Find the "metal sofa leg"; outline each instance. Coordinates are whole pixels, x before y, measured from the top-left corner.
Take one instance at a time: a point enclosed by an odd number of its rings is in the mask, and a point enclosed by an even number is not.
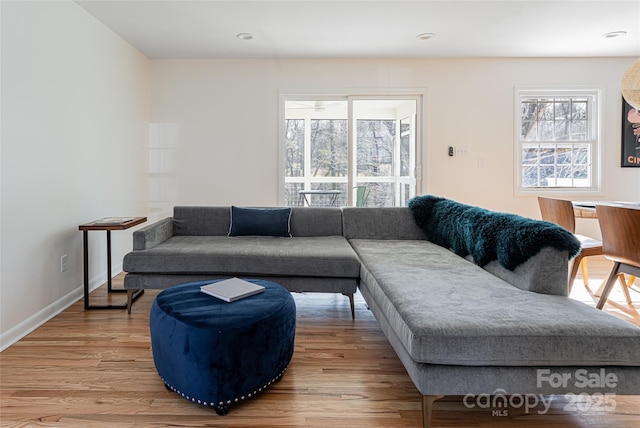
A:
[[[341,293],[345,296],[348,297],[350,302],[350,306],[352,318],[354,321],[355,317],[355,308],[354,297],[354,293]]]
[[[422,408],[423,424],[423,428],[431,428],[431,422],[433,406],[434,402],[439,399],[443,397],[442,395],[422,395]]]
[[[131,312],[133,301],[133,296],[134,290],[128,289],[127,292],[127,310],[128,314],[131,314]]]
[[[128,315],[129,314],[131,314],[131,310],[133,302],[137,300],[144,292],[144,289],[127,289],[127,305],[126,303]]]

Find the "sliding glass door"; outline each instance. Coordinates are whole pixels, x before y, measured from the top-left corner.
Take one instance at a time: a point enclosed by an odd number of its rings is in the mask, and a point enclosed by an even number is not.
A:
[[[285,97],[284,102],[283,162],[284,168],[284,204],[288,206],[402,206],[416,194],[417,148],[419,96],[359,97],[351,96],[322,98],[318,97]]]
[[[357,99],[352,101],[353,113],[354,156],[353,163],[355,198],[355,205],[370,206],[405,206],[408,199],[416,195],[416,117],[417,101],[413,99],[390,99],[386,100],[366,99]],[[362,195],[358,200],[358,188]]]

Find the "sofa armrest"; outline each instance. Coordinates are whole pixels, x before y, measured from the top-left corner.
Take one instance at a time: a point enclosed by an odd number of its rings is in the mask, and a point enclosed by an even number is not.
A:
[[[133,232],[133,250],[145,250],[153,247],[168,239],[173,236],[173,217],[168,217]]]
[[[485,270],[500,278],[514,286],[523,290],[544,294],[564,296],[568,295],[568,252],[550,247],[544,247],[542,250],[512,270],[506,269],[496,260],[490,262],[484,266]]]

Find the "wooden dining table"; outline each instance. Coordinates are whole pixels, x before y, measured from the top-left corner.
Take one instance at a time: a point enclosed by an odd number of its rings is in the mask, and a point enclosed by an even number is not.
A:
[[[620,207],[636,209],[640,209],[640,202],[624,201],[572,201],[574,212],[576,218],[586,218],[597,219],[597,215],[596,211],[595,206],[599,204],[604,205],[618,206]]]

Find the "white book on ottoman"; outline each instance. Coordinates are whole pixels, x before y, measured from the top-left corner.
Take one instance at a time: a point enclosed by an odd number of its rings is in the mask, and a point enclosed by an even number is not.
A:
[[[232,302],[247,297],[263,292],[265,287],[253,283],[236,277],[212,283],[201,286],[201,292],[205,293],[227,302]]]

